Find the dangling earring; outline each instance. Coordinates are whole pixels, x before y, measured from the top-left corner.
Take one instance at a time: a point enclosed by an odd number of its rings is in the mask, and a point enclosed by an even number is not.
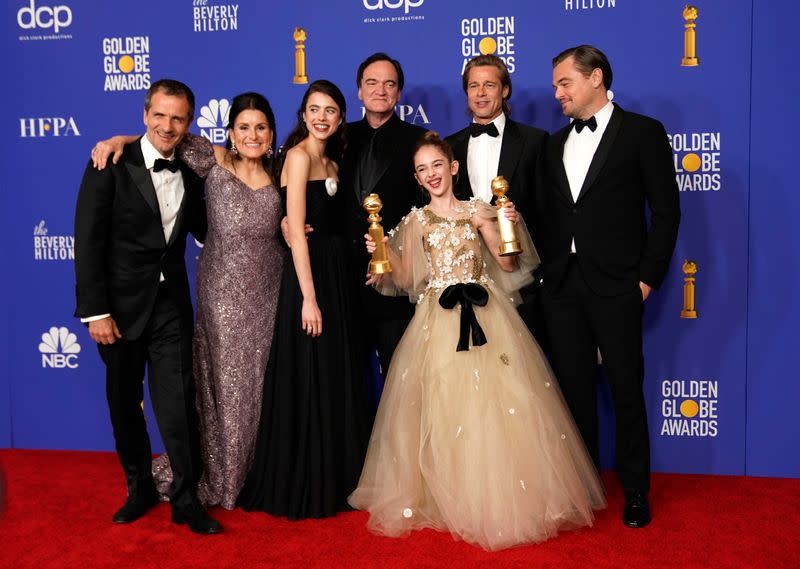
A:
[[[231,141],[231,152],[234,156],[238,155],[238,151],[236,147],[235,143],[232,138]]]
[[[270,144],[267,149],[266,153],[267,155],[271,155],[272,153],[272,148],[271,144]]]

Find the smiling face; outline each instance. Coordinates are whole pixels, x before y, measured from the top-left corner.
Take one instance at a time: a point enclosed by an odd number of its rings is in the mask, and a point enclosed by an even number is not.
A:
[[[237,115],[232,129],[229,130],[229,137],[234,144],[240,156],[244,158],[260,158],[268,153],[273,135],[266,116],[262,111],[254,109],[247,109]]]
[[[509,90],[508,86],[503,86],[499,69],[491,65],[478,65],[469,70],[469,75],[467,79],[467,101],[469,109],[477,123],[488,124],[501,114],[503,101],[508,96]]]
[[[554,95],[561,105],[564,115],[571,118],[584,120],[594,115],[607,101],[607,93],[603,85],[602,71],[596,67],[588,76],[576,67],[574,57],[568,57],[553,69],[553,81]]]
[[[326,140],[335,133],[341,123],[341,111],[335,101],[329,96],[320,92],[314,92],[309,95],[303,114],[303,119],[311,136],[320,140]]]
[[[146,127],[145,135],[149,141],[159,152],[163,157],[170,157],[188,130],[191,121],[189,101],[184,97],[168,95],[161,91],[157,91],[151,96],[149,108],[144,111],[143,121]]]
[[[415,178],[422,187],[433,197],[441,197],[452,193],[452,177],[458,172],[458,161],[450,161],[438,146],[427,144],[418,149],[414,157]]]

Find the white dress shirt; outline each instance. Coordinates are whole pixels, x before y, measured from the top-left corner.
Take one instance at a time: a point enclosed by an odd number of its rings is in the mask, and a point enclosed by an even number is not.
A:
[[[490,185],[493,178],[497,176],[503,136],[506,120],[505,113],[501,113],[493,122],[499,133],[498,137],[492,137],[487,134],[482,134],[476,137],[469,136],[467,155],[467,170],[473,195],[490,204],[493,196]]]
[[[140,140],[140,144],[145,166],[149,171],[155,190],[160,212],[165,241],[169,241],[183,199],[184,189],[181,171],[172,172],[167,169],[156,172],[152,171],[156,160],[163,157],[145,135]],[[111,314],[104,314],[83,318],[81,318],[81,322],[86,323],[108,317]],[[160,282],[166,280],[161,272],[158,278]],[[174,161],[174,153],[166,159]]]
[[[588,128],[583,128],[581,132],[577,133],[574,128],[570,130],[564,145],[562,161],[565,169],[573,201],[577,200],[595,153],[610,120],[613,110],[613,103],[610,101],[594,115],[597,125],[597,129],[593,132]],[[573,237],[571,251],[576,252],[575,242]]]

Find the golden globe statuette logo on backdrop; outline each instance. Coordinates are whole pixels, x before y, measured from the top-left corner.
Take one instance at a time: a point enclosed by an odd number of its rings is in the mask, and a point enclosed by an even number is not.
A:
[[[697,264],[693,261],[689,260],[685,260],[682,266],[682,270],[685,276],[684,281],[683,308],[680,313],[680,317],[686,319],[698,319],[698,314],[695,305],[695,275],[697,271]]]
[[[688,67],[692,67],[699,66],[699,60],[696,51],[696,26],[695,21],[698,17],[699,13],[697,7],[686,4],[682,12],[683,18],[687,21],[684,25],[684,55],[681,61],[681,66]]]
[[[308,77],[306,73],[306,63],[305,46],[304,44],[307,38],[306,31],[300,27],[296,27],[293,32],[293,38],[295,42],[295,74],[293,78],[293,84],[308,84]]]

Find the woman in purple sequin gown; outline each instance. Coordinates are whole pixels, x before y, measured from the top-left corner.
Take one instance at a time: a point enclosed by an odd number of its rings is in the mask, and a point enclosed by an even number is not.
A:
[[[278,240],[282,205],[271,174],[271,159],[275,136],[274,116],[268,102],[259,94],[245,93],[234,98],[230,110],[228,148],[213,147],[205,138],[189,135],[178,149],[178,155],[199,175],[206,178],[206,196],[208,216],[208,235],[198,263],[197,284],[197,315],[193,345],[193,367],[197,388],[201,451],[204,467],[197,494],[205,505],[233,508],[251,462],[261,407],[264,373],[272,339],[281,274],[285,256],[283,246]],[[154,460],[154,477],[160,492],[167,491],[172,478],[167,455]]]

